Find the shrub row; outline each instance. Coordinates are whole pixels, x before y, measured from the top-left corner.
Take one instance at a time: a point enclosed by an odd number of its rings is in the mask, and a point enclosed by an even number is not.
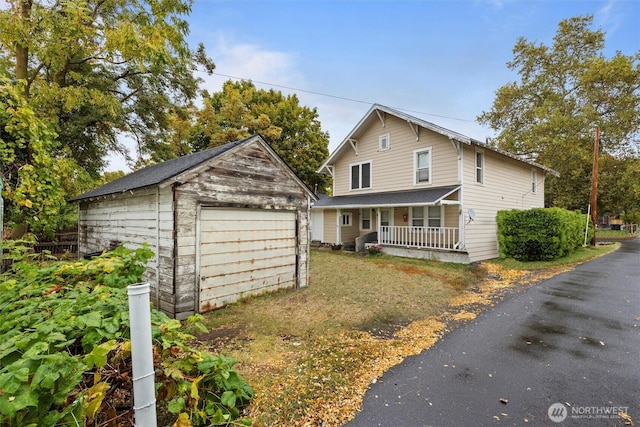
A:
[[[88,261],[41,263],[24,256],[12,265],[10,270],[0,275],[0,310],[2,317],[0,324],[0,426],[132,425],[132,381],[127,286],[141,281],[146,263],[153,254],[147,247],[133,251],[121,248]],[[203,352],[190,347],[191,336],[185,333],[181,323],[156,310],[152,310],[152,322],[158,415],[162,425],[188,426],[241,424],[250,425],[250,420],[240,420],[242,407],[253,397],[253,389],[234,371],[232,359]],[[192,322],[198,326],[201,316],[194,316]],[[19,251],[16,245],[12,249],[13,255]]]
[[[499,251],[502,258],[510,257],[522,261],[549,260],[563,257],[582,245],[584,241],[585,226],[587,225],[587,216],[577,211],[570,211],[558,208],[536,208],[528,210],[515,210],[499,211],[497,216]],[[593,226],[589,218],[588,240],[593,236]]]

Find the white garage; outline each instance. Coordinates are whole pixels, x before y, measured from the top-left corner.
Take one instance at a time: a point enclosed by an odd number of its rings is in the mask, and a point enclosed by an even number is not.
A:
[[[269,211],[253,209],[232,209],[203,207],[200,212],[199,253],[199,306],[201,311],[223,306],[248,296],[261,294],[295,286],[297,273],[297,228],[295,211]]]
[[[281,289],[308,286],[308,260],[310,203],[317,199],[304,183],[259,135],[187,155],[139,170],[75,198],[79,205],[79,256],[111,248],[122,243],[133,249],[147,243],[156,256],[147,263],[145,277],[152,285],[152,298],[155,306],[178,319],[223,306],[246,296],[257,295]]]

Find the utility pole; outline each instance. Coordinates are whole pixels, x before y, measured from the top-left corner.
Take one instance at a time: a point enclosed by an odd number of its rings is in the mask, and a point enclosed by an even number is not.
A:
[[[590,246],[596,246],[596,240],[597,208],[597,193],[598,171],[599,146],[600,140],[600,129],[596,125],[595,132],[594,152],[593,159],[592,181],[591,200],[591,216],[594,227],[594,234],[590,242]]]

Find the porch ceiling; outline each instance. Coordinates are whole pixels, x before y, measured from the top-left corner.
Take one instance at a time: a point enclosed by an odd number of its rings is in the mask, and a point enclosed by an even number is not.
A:
[[[379,207],[414,206],[425,205],[433,205],[438,203],[451,194],[460,189],[459,185],[453,186],[437,187],[425,189],[404,191],[390,192],[374,193],[328,197],[321,198],[311,206],[315,208],[346,208]]]

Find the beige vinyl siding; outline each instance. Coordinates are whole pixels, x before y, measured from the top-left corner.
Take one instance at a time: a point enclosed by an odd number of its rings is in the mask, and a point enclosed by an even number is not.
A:
[[[406,122],[395,117],[386,115],[384,128],[380,120],[376,120],[358,136],[357,141],[358,155],[351,146],[346,147],[343,155],[339,157],[335,165],[334,190],[334,196],[352,194],[408,190],[420,188],[454,185],[458,183],[457,164],[457,155],[450,141],[444,136],[420,127],[418,142],[414,133]],[[430,184],[414,185],[414,150],[428,148],[432,149],[431,156],[432,180]],[[371,187],[366,189],[351,190],[350,171],[350,165],[356,163],[362,163],[371,161]],[[389,150],[379,151],[379,136],[389,134]]]
[[[360,214],[358,209],[346,209],[341,211],[341,213],[351,213],[351,226],[341,226],[341,242],[351,242],[355,240],[360,234],[359,228]]]
[[[460,209],[459,205],[444,205],[444,222],[443,226],[448,227],[459,228],[459,209]]]
[[[323,212],[323,217],[324,221],[323,228],[323,236],[322,243],[336,244],[337,242],[336,226],[337,222],[337,211],[334,209],[324,209]]]
[[[464,146],[463,156],[464,168],[463,182],[466,245],[471,262],[498,257],[496,214],[499,210],[512,209],[528,209],[533,206],[538,207],[544,207],[544,173],[543,169],[537,169],[538,183],[536,194],[531,194],[531,171],[533,166],[489,150],[484,150],[484,181],[483,185],[476,184],[475,175],[475,147]],[[468,209],[472,208],[477,216],[474,221],[469,224]]]

